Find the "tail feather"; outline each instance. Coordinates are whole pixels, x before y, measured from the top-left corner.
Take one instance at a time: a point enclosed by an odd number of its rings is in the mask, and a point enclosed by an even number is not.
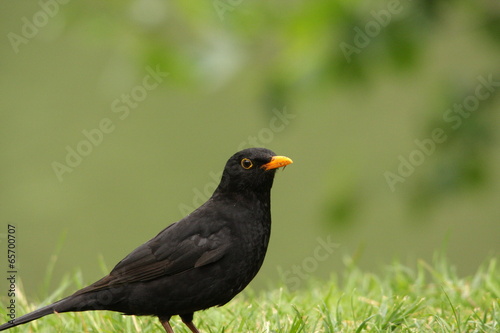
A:
[[[64,299],[59,301],[41,308],[22,316],[8,322],[0,326],[0,331],[8,329],[16,326],[22,324],[32,321],[50,314],[52,314],[56,311],[56,307],[66,300]]]
[[[8,329],[19,325],[24,324],[48,315],[55,313],[55,312],[60,313],[73,311],[78,312],[78,311],[95,310],[100,308],[96,306],[92,299],[87,299],[86,295],[71,295],[69,296],[49,305],[45,306],[27,314],[14,319],[0,326],[0,331]]]
[[[115,303],[120,304],[120,302],[123,298],[123,296],[120,292],[123,288],[119,288],[113,294],[113,290],[108,290],[104,294],[102,291],[97,293],[87,292],[86,288],[85,288],[71,295],[56,302],[14,319],[0,326],[0,331],[2,331],[19,325],[27,323],[53,313],[76,312],[94,310],[110,310],[124,312],[120,307],[115,307]]]

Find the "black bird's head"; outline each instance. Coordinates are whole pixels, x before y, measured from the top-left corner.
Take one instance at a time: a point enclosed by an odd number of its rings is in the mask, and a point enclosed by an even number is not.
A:
[[[228,160],[224,169],[221,181],[217,191],[222,192],[241,192],[246,191],[263,192],[267,192],[271,189],[276,169],[287,165],[293,163],[290,158],[283,156],[278,156],[269,149],[261,148],[249,148],[236,153]]]

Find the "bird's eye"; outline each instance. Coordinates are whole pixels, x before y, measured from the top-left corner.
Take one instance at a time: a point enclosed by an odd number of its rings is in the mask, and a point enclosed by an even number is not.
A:
[[[246,158],[243,158],[241,161],[241,166],[245,169],[249,169],[253,167],[253,163],[250,159]]]

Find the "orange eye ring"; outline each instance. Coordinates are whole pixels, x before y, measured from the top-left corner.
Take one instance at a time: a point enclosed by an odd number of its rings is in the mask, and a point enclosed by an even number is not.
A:
[[[249,159],[247,158],[243,158],[240,163],[243,168],[247,170],[253,167],[253,162]]]

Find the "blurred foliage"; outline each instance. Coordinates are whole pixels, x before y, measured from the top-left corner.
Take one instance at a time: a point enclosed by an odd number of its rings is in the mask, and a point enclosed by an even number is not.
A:
[[[495,154],[497,147],[493,145],[494,135],[494,127],[491,121],[494,111],[491,106],[500,98],[496,95],[479,103],[477,109],[471,112],[466,121],[461,121],[456,129],[450,128],[446,129],[447,140],[440,145],[437,150],[438,155],[431,163],[429,172],[421,175],[416,180],[417,184],[413,189],[411,200],[412,212],[426,213],[445,197],[463,191],[470,191],[487,185],[487,181],[490,176],[488,172],[487,157]],[[449,95],[445,104],[450,108],[464,101],[470,96],[474,96],[476,86],[472,87],[461,92],[457,91]],[[426,133],[431,133],[432,129],[443,125],[443,119],[429,119],[429,124],[434,125],[427,128]],[[436,111],[437,116],[442,114],[446,107]]]
[[[182,82],[193,84],[212,84],[214,76],[221,80],[236,76],[243,67],[257,65],[268,69],[261,79],[266,90],[262,92],[262,100],[282,101],[303,87],[318,87],[326,81],[334,83],[350,81],[365,80],[370,69],[381,64],[390,66],[395,70],[418,68],[419,55],[426,47],[426,43],[436,27],[448,19],[446,15],[466,6],[480,30],[495,42],[499,42],[500,18],[500,9],[497,1],[487,0],[471,3],[463,0],[391,1],[370,2],[366,1],[295,1],[291,3],[283,1],[263,2],[216,0],[191,4],[180,1],[134,0],[124,3],[115,1],[78,3],[68,7],[66,29],[87,34],[88,39],[104,44],[113,44],[119,50],[121,55],[132,58],[139,68],[160,64],[173,75],[177,83]],[[360,54],[352,54],[352,61],[347,61],[339,45],[343,42],[353,44],[359,29],[365,32],[370,22],[378,24],[379,28]],[[397,8],[397,13],[392,13],[390,8]]]

